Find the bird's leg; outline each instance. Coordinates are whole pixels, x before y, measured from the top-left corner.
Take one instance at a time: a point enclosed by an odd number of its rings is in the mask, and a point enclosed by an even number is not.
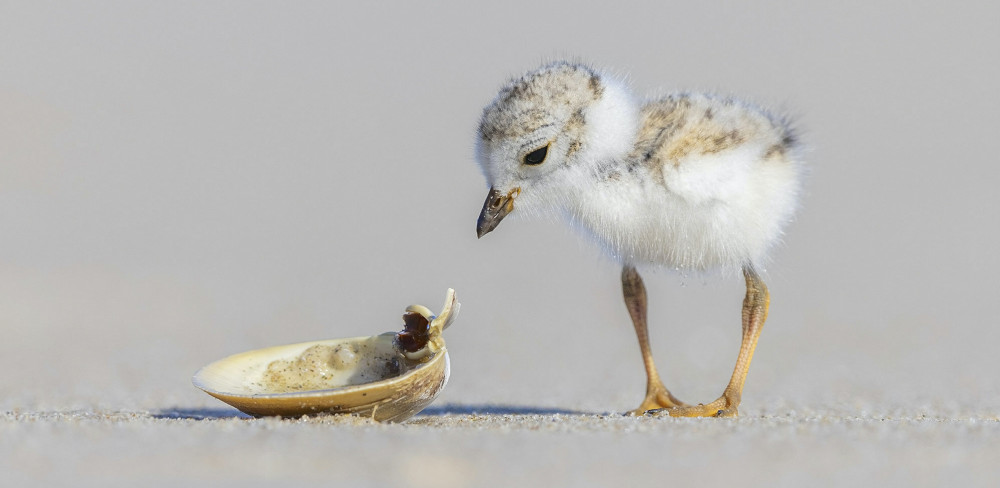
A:
[[[743,388],[753,354],[763,325],[767,316],[769,304],[769,293],[764,283],[751,266],[746,266],[744,270],[747,291],[744,299],[742,313],[742,339],[740,351],[732,377],[721,397],[711,403],[655,410],[650,414],[689,417],[736,417]]]
[[[629,413],[633,415],[641,415],[652,409],[679,407],[685,404],[674,397],[664,386],[656,370],[649,344],[646,315],[647,307],[647,297],[643,281],[634,267],[627,265],[622,270],[622,283],[624,299],[635,328],[647,376],[647,387],[645,399],[637,409]]]

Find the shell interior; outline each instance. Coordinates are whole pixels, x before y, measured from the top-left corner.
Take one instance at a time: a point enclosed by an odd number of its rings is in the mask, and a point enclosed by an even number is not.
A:
[[[267,348],[237,354],[208,365],[196,375],[196,386],[204,389],[231,395],[271,395],[333,389],[376,382],[399,376],[419,366],[420,362],[407,360],[399,355],[393,345],[393,334],[387,333],[379,336],[308,342]]]

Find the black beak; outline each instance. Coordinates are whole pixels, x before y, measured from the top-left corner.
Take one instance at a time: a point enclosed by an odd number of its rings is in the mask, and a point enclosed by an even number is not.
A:
[[[503,194],[494,188],[491,188],[485,201],[480,215],[477,222],[477,236],[480,238],[495,229],[503,218],[514,209],[513,205],[514,199],[520,192],[520,188],[516,188],[507,194]]]

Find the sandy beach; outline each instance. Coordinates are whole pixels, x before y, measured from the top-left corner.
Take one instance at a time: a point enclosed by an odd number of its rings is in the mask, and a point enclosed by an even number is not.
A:
[[[737,483],[752,486],[843,486],[851,484],[889,486],[992,486],[1000,470],[996,465],[1000,420],[979,416],[939,417],[896,415],[846,416],[842,411],[789,411],[781,415],[748,414],[732,420],[630,418],[618,415],[559,413],[530,413],[531,409],[444,406],[434,408],[404,424],[380,424],[351,417],[326,417],[297,420],[247,419],[221,409],[138,412],[87,411],[8,413],[3,416],[5,478],[17,485],[73,482],[85,477],[89,482],[119,486],[130,484],[268,485],[278,482],[334,483],[340,486],[608,486],[625,482],[631,486],[662,486],[663,482],[722,484]]]
[[[816,486],[995,486],[1000,474],[1000,315],[997,310],[1000,234],[993,143],[1000,126],[997,8],[987,3],[803,5],[790,1],[747,5],[579,5],[572,10],[529,2],[421,4],[71,3],[7,2],[0,12],[0,486],[258,486],[297,482],[342,486]],[[488,188],[475,162],[475,129],[483,108],[507,78],[559,57],[581,60],[622,75],[639,95],[698,89],[746,97],[792,116],[808,147],[808,174],[800,211],[763,272],[772,302],[736,419],[631,418],[621,414],[639,405],[645,384],[638,346],[621,297],[620,267],[569,226],[513,213],[495,233],[477,240],[473,228]],[[403,308],[416,302],[438,310],[449,287],[457,290],[462,312],[446,336],[452,366],[450,384],[428,409],[404,424],[380,424],[352,417],[249,418],[193,387],[190,377],[202,366],[230,354],[267,346],[400,330]],[[650,299],[649,322],[654,356],[667,387],[688,403],[708,402],[718,397],[731,373],[740,341],[741,277],[643,268]]]

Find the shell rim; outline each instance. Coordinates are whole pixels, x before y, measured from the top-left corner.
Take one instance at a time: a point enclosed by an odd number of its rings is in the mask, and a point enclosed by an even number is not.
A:
[[[298,397],[317,397],[358,391],[378,386],[386,386],[401,381],[415,373],[430,366],[434,362],[439,361],[441,356],[444,356],[446,361],[450,362],[447,357],[447,349],[443,348],[439,351],[431,355],[429,359],[403,374],[386,379],[355,385],[348,385],[334,388],[318,390],[308,390],[296,392],[252,394],[236,393],[219,391],[206,386],[200,377],[203,371],[219,362],[224,361],[234,356],[268,348],[270,347],[250,350],[230,355],[212,362],[200,368],[191,379],[194,386],[213,396],[221,395],[231,397],[260,399]],[[279,347],[290,347],[314,343],[330,341],[348,341],[360,339],[368,339],[373,336],[359,336],[349,338],[324,340],[287,344]]]

